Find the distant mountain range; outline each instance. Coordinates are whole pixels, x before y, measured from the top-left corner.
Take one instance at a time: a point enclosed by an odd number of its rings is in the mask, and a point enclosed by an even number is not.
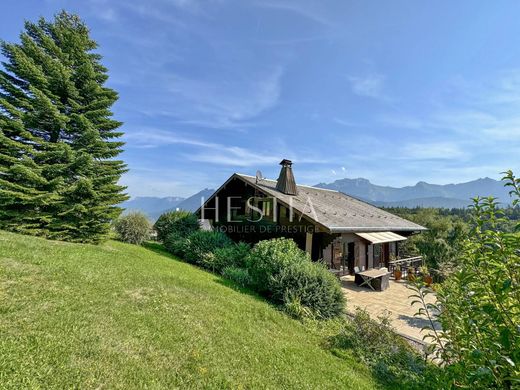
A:
[[[493,196],[498,198],[502,203],[510,204],[508,189],[504,187],[502,182],[487,177],[464,183],[442,185],[430,184],[422,181],[413,186],[395,187],[375,185],[365,178],[351,179],[345,178],[329,183],[319,183],[315,187],[337,190],[379,206],[386,207],[409,207],[465,208],[471,203],[471,198],[477,196]],[[201,197],[207,198],[213,194],[214,190],[207,188],[187,198],[177,197],[137,197],[122,204],[125,209],[125,213],[134,210],[142,211],[149,216],[151,220],[156,220],[163,212],[177,209],[193,211],[200,207]]]
[[[315,186],[317,187],[337,190],[380,206],[395,207],[433,207],[456,208],[467,207],[471,202],[471,198],[478,196],[494,196],[504,203],[510,203],[508,189],[504,187],[502,182],[487,177],[464,183],[442,185],[430,184],[422,181],[413,186],[397,187],[383,186],[372,184],[369,180],[361,178],[355,179],[343,179],[337,180],[332,183],[320,183]]]
[[[215,191],[214,189],[210,189],[206,188],[206,189],[202,190],[195,194],[185,199],[179,204],[176,207],[182,210],[193,211],[197,210],[201,205],[201,199],[207,200]]]
[[[394,207],[413,208],[417,207],[426,208],[432,207],[430,208],[466,208],[470,202],[465,200],[451,198],[435,197],[428,197],[426,198],[418,198],[406,200],[389,202],[375,201],[366,200],[368,202],[380,207]]]
[[[151,218],[156,219],[155,215],[160,215],[164,210],[171,209],[177,207],[186,198],[180,197],[137,197],[130,200],[126,201],[121,204],[121,207],[125,208],[125,213],[133,211],[141,211],[147,214]]]
[[[200,205],[202,196],[206,199],[213,194],[214,190],[212,189],[205,189],[187,198],[179,197],[137,197],[122,203],[121,207],[125,208],[125,214],[134,211],[140,211],[146,214],[150,219],[154,221],[164,212],[177,209],[191,211],[195,211]]]

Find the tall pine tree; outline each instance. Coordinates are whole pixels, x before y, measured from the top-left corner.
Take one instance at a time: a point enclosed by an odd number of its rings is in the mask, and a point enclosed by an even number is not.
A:
[[[89,30],[80,19],[63,11],[51,22],[41,19],[36,23],[27,22],[19,44],[1,43],[2,52],[6,59],[0,72],[0,228],[73,241],[98,242],[107,236],[111,222],[122,210],[116,206],[127,198],[122,187],[116,183],[127,168],[122,161],[116,159],[123,145],[118,139],[122,134],[118,129],[122,124],[114,119],[110,109],[118,97],[116,92],[104,86],[107,79],[107,69],[101,65],[101,56],[93,52],[98,46],[89,36]]]

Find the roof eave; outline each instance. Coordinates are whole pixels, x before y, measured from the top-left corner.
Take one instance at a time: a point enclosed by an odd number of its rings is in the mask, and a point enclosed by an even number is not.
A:
[[[383,232],[387,231],[414,232],[418,232],[428,230],[428,229],[421,226],[419,227],[390,227],[385,227],[329,227],[330,233],[345,233],[368,232]]]

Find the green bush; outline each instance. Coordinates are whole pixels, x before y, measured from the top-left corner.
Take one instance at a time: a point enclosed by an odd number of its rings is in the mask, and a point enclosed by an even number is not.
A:
[[[218,231],[204,231],[201,230],[191,233],[181,245],[183,258],[190,263],[204,266],[204,260],[208,253],[214,253],[216,249],[232,246],[233,244],[232,240],[223,233]]]
[[[412,287],[415,293],[413,297],[421,303],[420,312],[433,319],[430,324],[431,333],[427,336],[433,347],[433,356],[442,361],[446,386],[456,383],[459,388],[490,389],[520,389],[520,287],[520,235],[501,230],[515,222],[507,219],[499,202],[493,197],[484,198],[476,197],[472,207],[474,225],[463,245],[459,261],[456,268],[437,291],[437,304],[427,303],[425,297],[433,292],[430,289],[417,283]],[[503,179],[509,188],[513,206],[520,205],[520,178],[515,177],[512,171],[507,171]],[[435,330],[435,322],[441,322],[442,331]],[[516,227],[520,232],[520,223]]]
[[[349,354],[363,361],[372,368],[376,376],[384,383],[393,384],[392,388],[397,387],[409,389],[435,389],[440,388],[436,378],[440,375],[442,369],[432,364],[426,363],[419,353],[413,349],[401,336],[397,335],[391,326],[388,317],[382,316],[377,320],[371,319],[369,315],[365,310],[358,308],[353,316],[341,321],[338,333],[330,339],[330,347],[333,353],[338,356]]]
[[[272,299],[285,305],[293,304],[297,302],[302,306],[311,310],[317,318],[329,318],[338,316],[343,313],[345,305],[345,300],[339,284],[335,276],[330,273],[322,264],[308,261],[302,261],[289,264],[277,274],[273,276],[273,280],[271,285],[272,291]]]
[[[294,318],[299,319],[310,319],[314,320],[315,316],[314,312],[309,308],[301,304],[301,300],[297,297],[292,297],[288,295],[284,299],[283,310],[289,315]]]
[[[166,250],[175,255],[181,258],[184,258],[185,252],[186,243],[187,239],[184,237],[180,238],[176,233],[172,233],[167,235],[163,242],[164,246]]]
[[[219,273],[241,286],[247,286],[269,297],[274,302],[283,306],[287,312],[296,317],[329,318],[338,316],[343,313],[345,302],[339,283],[334,276],[327,271],[323,265],[311,262],[307,253],[298,248],[293,240],[281,238],[258,242],[251,251],[248,244],[243,243],[235,244],[223,233],[216,231],[199,231],[192,232],[187,238],[179,238],[174,232],[167,236],[164,243],[167,250],[189,262]]]
[[[261,241],[254,246],[247,259],[247,267],[251,276],[253,285],[258,292],[269,294],[274,290],[272,286],[274,278],[285,268],[294,263],[302,263],[310,260],[308,254],[297,247],[296,243],[292,239],[278,238],[269,240]]]
[[[250,246],[246,243],[240,242],[240,243],[216,249],[212,252],[206,254],[203,259],[203,266],[208,269],[214,272],[222,273],[223,269],[227,267],[232,267],[245,268],[246,264],[245,262],[250,250]]]
[[[164,243],[168,236],[173,235],[177,237],[178,239],[185,238],[195,231],[200,230],[200,225],[197,216],[189,211],[170,211],[162,214],[154,224],[154,228],[157,233],[157,240]]]
[[[251,279],[249,273],[247,269],[233,266],[229,266],[222,269],[222,275],[226,278],[234,282],[238,285],[242,287],[248,287],[251,283]]]
[[[127,243],[140,245],[141,244],[150,237],[151,229],[151,225],[146,215],[139,212],[132,212],[128,214],[120,217],[114,222],[114,228],[117,234],[119,240]]]
[[[328,318],[340,315],[344,309],[345,301],[339,284],[335,277],[320,264],[312,262],[308,254],[297,247],[296,243],[292,239],[280,238],[258,242],[251,251],[246,262],[254,289],[270,297],[273,302],[283,305],[293,314],[300,311],[304,313],[308,309],[312,311],[314,317]]]

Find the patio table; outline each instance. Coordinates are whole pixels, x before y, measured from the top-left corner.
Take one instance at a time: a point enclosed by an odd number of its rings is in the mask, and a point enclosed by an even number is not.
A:
[[[390,274],[387,269],[370,269],[370,270],[359,272],[355,274],[356,283],[359,287],[367,285],[370,289],[375,290],[382,291],[389,287],[389,276]]]

